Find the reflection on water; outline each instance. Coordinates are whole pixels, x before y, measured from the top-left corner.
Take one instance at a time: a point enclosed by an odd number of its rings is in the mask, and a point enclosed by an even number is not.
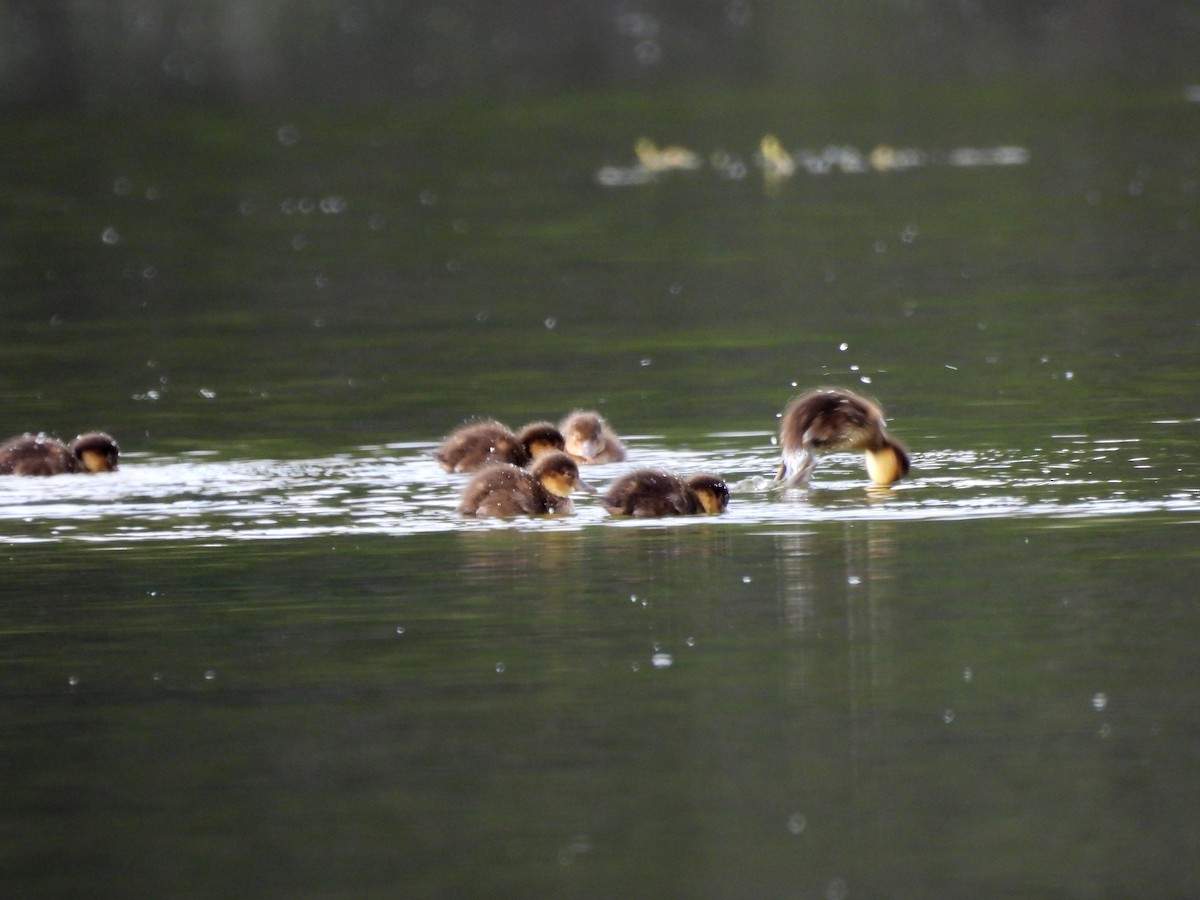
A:
[[[1025,165],[1030,159],[1029,149],[1014,145],[991,147],[958,147],[943,151],[926,150],[879,144],[866,153],[851,145],[828,145],[819,149],[802,148],[793,152],[787,150],[775,135],[767,134],[761,140],[753,161],[769,185],[801,172],[816,176],[834,173],[853,175],[869,172],[891,172],[930,166],[972,167]],[[623,187],[647,184],[672,171],[694,171],[704,167],[704,154],[676,145],[659,148],[650,138],[642,137],[635,142],[636,163],[632,165],[605,165],[595,172],[595,181],[605,187]],[[741,157],[724,149],[714,149],[707,154],[710,169],[724,179],[739,180],[749,175],[749,168]]]
[[[780,490],[771,478],[778,462],[768,434],[705,439],[721,445],[706,450],[666,449],[650,438],[632,438],[630,462],[589,467],[588,480],[601,488],[634,466],[649,466],[681,472],[712,471],[722,473],[731,485],[732,501],[724,516],[645,521],[609,517],[594,497],[581,497],[572,516],[483,521],[463,518],[454,511],[468,477],[445,475],[432,458],[433,444],[413,443],[361,448],[358,452],[311,460],[214,460],[195,453],[182,460],[131,457],[113,474],[42,479],[10,477],[0,480],[0,519],[10,542],[70,540],[117,544],[161,540],[234,541],[372,534],[403,536],[454,530],[467,532],[516,530],[571,531],[594,525],[633,529],[782,525],[827,521],[874,523],[1002,517],[1093,518],[1155,512],[1200,513],[1200,490],[1193,482],[1194,461],[1187,457],[1175,458],[1137,438],[1058,435],[1049,446],[1028,451],[928,450],[915,453],[912,476],[891,489],[871,489],[856,454],[835,454],[825,458],[810,490]],[[867,558],[878,558],[876,542]]]

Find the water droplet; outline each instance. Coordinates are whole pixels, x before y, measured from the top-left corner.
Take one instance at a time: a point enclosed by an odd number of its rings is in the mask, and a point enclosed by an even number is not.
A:
[[[849,349],[849,345],[847,342],[843,342],[839,344],[838,350],[844,352]]]
[[[210,389],[205,388],[201,388],[199,391],[200,396],[205,399],[213,399],[217,396],[216,392]]]
[[[69,686],[74,687],[78,686],[79,682],[78,677],[74,675],[70,675],[67,680]]]
[[[120,234],[115,228],[110,226],[104,229],[101,236],[102,241],[107,245],[116,245],[120,240]]]
[[[872,381],[871,377],[864,375],[859,378],[860,382],[864,384],[870,384]]]
[[[1106,694],[1102,692],[1098,692],[1093,695],[1091,702],[1093,708],[1097,711],[1103,711],[1108,706],[1108,698]]]
[[[671,654],[663,652],[659,652],[652,655],[651,660],[652,665],[656,668],[663,668],[670,667],[673,663],[673,658]]]
[[[856,586],[861,584],[862,580],[860,576],[854,575],[849,575],[847,578],[847,583],[852,586]]]
[[[119,177],[115,179],[113,186],[113,192],[118,196],[128,196],[132,191],[132,181],[126,177]]]
[[[743,584],[750,584],[752,581],[752,577],[748,575],[744,575],[741,579]]]
[[[631,594],[629,598],[631,602],[636,604],[638,601],[638,596],[635,594]]]
[[[955,712],[951,709],[947,709],[943,711],[942,718],[944,723],[948,725],[954,722],[955,718]]]
[[[405,634],[405,628],[402,626],[397,626],[394,632],[398,635],[402,635]]]
[[[216,676],[215,670],[210,670],[205,671],[203,676],[206,681],[211,681],[215,680]]]
[[[298,129],[294,124],[288,123],[279,127],[276,133],[277,139],[280,143],[286,146],[294,146],[300,139],[300,134]]]
[[[547,317],[544,321],[544,326],[549,330],[553,330],[556,326],[557,323],[555,318],[551,317]]]
[[[419,201],[423,206],[430,207],[436,205],[438,201],[438,195],[436,191],[432,189],[425,189],[419,193]]]
[[[495,670],[497,674],[504,674],[506,670],[505,664],[502,662],[497,662],[495,665]]]
[[[805,816],[799,812],[795,812],[787,819],[787,828],[793,835],[798,835],[804,831],[807,825],[807,821]]]
[[[973,679],[973,671],[972,667],[968,666],[964,668],[962,675],[964,682],[971,682]]]
[[[649,358],[644,358],[640,360],[640,365],[643,367],[648,367],[652,364],[652,360]]]
[[[685,639],[685,645],[689,647],[694,647],[696,642],[694,637],[690,636]]]

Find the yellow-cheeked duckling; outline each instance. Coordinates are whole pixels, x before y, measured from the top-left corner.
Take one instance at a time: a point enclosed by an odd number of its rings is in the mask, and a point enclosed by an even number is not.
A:
[[[626,452],[623,444],[600,415],[592,411],[576,410],[569,414],[559,425],[559,430],[565,439],[565,451],[581,463],[586,464],[617,462],[625,460]]]
[[[565,514],[573,512],[574,507],[569,495],[575,488],[590,492],[596,490],[581,480],[576,462],[564,452],[550,452],[539,457],[529,470],[503,463],[490,465],[479,471],[465,487],[458,510],[462,515],[505,517],[524,515]]]
[[[729,488],[720,476],[707,473],[695,474],[686,479],[665,471],[650,469],[641,469],[629,473],[617,479],[606,492],[601,502],[611,514],[639,517],[655,517],[704,514],[720,514],[726,509],[729,499]]]
[[[90,432],[78,436],[68,445],[57,439],[43,434],[25,434],[12,437],[0,445],[0,474],[9,474],[31,476],[48,476],[57,474],[111,472],[118,468],[119,448],[112,436],[102,432]]]
[[[909,458],[904,446],[887,432],[881,407],[847,390],[825,388],[806,393],[792,400],[784,411],[781,428],[782,463],[776,479],[791,487],[807,484],[820,454],[856,450],[865,452],[867,472],[876,486],[887,486],[905,476],[910,468]]]
[[[507,463],[524,468],[541,455],[554,451],[564,451],[565,443],[562,434],[550,423],[540,422],[527,425],[516,435],[508,428],[495,420],[484,420],[462,426],[447,437],[435,454],[439,464],[446,472],[474,472],[492,463]]]

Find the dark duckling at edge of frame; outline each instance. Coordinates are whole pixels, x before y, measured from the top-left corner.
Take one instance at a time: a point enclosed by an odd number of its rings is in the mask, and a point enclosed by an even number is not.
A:
[[[846,389],[822,388],[798,396],[789,403],[783,414],[780,432],[782,460],[776,479],[791,488],[807,485],[820,455],[834,452],[858,450],[864,452],[868,474],[875,486],[889,486],[906,475],[910,468],[909,456],[904,446],[887,431],[882,409],[878,405]]]
[[[111,472],[118,468],[119,450],[117,442],[108,434],[101,432],[89,432],[78,436],[68,444],[44,434],[25,434],[12,437],[0,445],[0,475],[47,476],[70,473],[88,473]]]

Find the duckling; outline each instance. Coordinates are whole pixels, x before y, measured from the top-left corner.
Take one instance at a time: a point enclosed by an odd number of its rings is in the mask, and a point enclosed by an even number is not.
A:
[[[565,451],[581,463],[590,464],[624,461],[626,454],[624,445],[599,414],[591,411],[575,410],[566,417],[559,425],[559,430],[565,439]]]
[[[641,137],[635,143],[635,152],[641,165],[645,170],[655,173],[676,169],[694,170],[700,168],[702,164],[700,157],[695,152],[681,146],[671,145],[660,149],[652,140],[646,137]]]
[[[674,474],[662,470],[642,469],[628,473],[616,480],[605,493],[602,503],[611,514],[639,517],[655,517],[703,514],[720,514],[726,509],[729,499],[729,488],[721,476],[705,473],[694,474],[685,480]]]
[[[865,452],[867,472],[876,486],[888,486],[906,475],[910,469],[909,457],[903,445],[887,432],[881,407],[847,390],[826,388],[807,393],[792,400],[784,411],[781,427],[782,462],[776,479],[791,487],[807,484],[820,454],[848,450],[861,450]]]
[[[564,436],[551,424],[543,421],[524,426],[518,435],[495,420],[484,420],[463,426],[448,436],[435,454],[440,466],[447,472],[474,472],[491,463],[502,462],[525,468],[536,458],[546,453],[565,450]]]
[[[119,448],[112,436],[102,432],[90,432],[78,436],[68,445],[44,434],[25,434],[12,437],[0,445],[0,473],[31,476],[45,476],[68,473],[92,473],[113,471],[118,468]]]
[[[463,515],[505,517],[523,515],[567,514],[573,512],[574,506],[569,494],[576,488],[589,492],[595,492],[595,488],[581,480],[577,464],[568,454],[556,451],[542,455],[528,471],[506,463],[492,464],[479,471],[466,486],[458,510]]]
[[[760,142],[759,157],[765,174],[769,177],[783,178],[792,176],[795,172],[796,166],[794,158],[784,147],[779,139],[774,134],[765,134]]]

